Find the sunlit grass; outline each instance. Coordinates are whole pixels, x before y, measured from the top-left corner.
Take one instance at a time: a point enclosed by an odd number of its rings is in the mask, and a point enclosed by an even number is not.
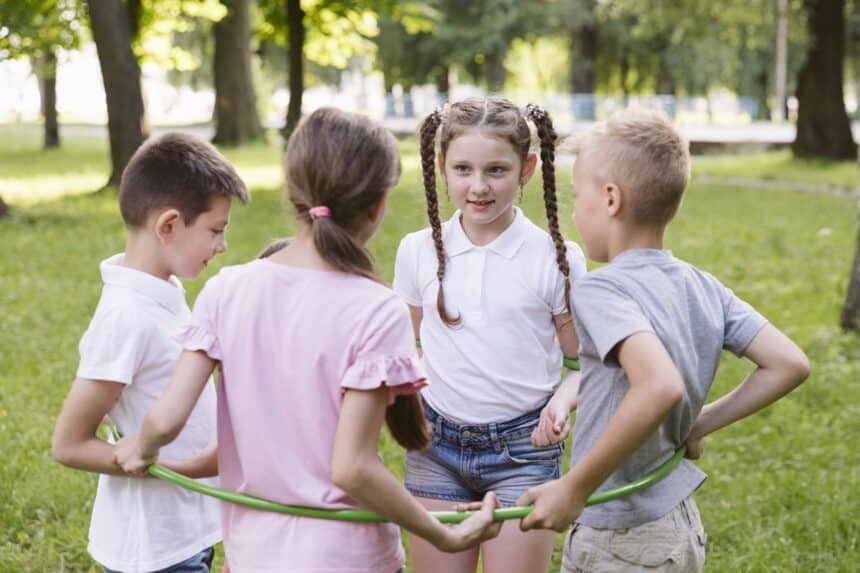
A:
[[[697,495],[709,536],[707,572],[855,571],[858,548],[860,504],[860,457],[856,446],[860,427],[860,338],[840,333],[837,324],[853,253],[856,207],[851,200],[798,192],[694,184],[667,236],[667,246],[678,255],[717,275],[806,349],[814,365],[811,380],[785,400],[757,416],[712,436],[700,465],[711,476]],[[100,292],[98,261],[122,249],[124,233],[113,193],[50,198],[39,181],[92,176],[96,190],[107,178],[107,146],[97,139],[67,140],[62,150],[43,155],[34,136],[31,147],[0,137],[0,194],[16,206],[12,219],[0,221],[0,317],[0,460],[0,572],[98,571],[86,554],[88,524],[96,476],[62,468],[50,458],[49,443],[52,427],[77,365],[77,343],[90,318]],[[282,210],[280,144],[252,146],[226,152],[253,189],[253,204],[234,208],[229,234],[230,249],[200,279],[187,283],[190,301],[219,267],[246,261],[272,238],[290,233],[293,218]],[[424,225],[424,198],[414,140],[402,141],[404,172],[399,187],[391,194],[387,218],[370,245],[385,279],[391,280],[395,248],[403,235]],[[712,396],[728,392],[750,369],[750,363],[725,356]],[[522,207],[537,224],[545,224],[538,180],[527,187]],[[559,170],[562,222],[568,236],[577,240],[570,218],[569,173]],[[401,476],[403,452],[386,439],[383,459]],[[21,201],[11,199],[9,180],[33,192]],[[820,166],[805,176],[824,179],[833,166]],[[441,190],[440,202],[446,215],[453,211]],[[727,165],[726,174],[744,174]],[[65,186],[85,190],[83,182]],[[555,570],[560,559],[560,536]]]

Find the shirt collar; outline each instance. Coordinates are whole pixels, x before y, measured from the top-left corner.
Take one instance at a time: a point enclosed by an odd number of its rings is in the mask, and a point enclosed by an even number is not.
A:
[[[474,245],[463,230],[460,218],[461,213],[458,209],[446,224],[447,232],[444,236],[445,250],[449,257],[454,257],[469,251],[485,248],[509,259],[513,258],[525,240],[528,228],[528,222],[521,210],[514,206],[514,219],[508,227],[495,239],[490,243],[482,247]]]
[[[122,266],[125,254],[120,253],[101,262],[100,269],[104,284],[130,289],[151,299],[174,314],[179,315],[186,307],[185,291],[179,279],[173,275],[166,281],[143,271]]]

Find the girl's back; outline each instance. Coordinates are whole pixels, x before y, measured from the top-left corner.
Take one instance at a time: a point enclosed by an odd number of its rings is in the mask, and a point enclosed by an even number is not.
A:
[[[370,389],[385,383],[393,396],[406,388],[414,392],[415,380],[423,379],[413,360],[415,353],[407,310],[392,291],[373,281],[353,274],[295,267],[265,259],[225,269],[208,282],[196,303],[193,324],[200,347],[213,357],[220,356],[222,377],[218,386],[219,468],[222,486],[293,505],[333,508],[357,507],[357,503],[331,482],[333,448],[343,388]],[[226,503],[222,507],[224,539],[233,573],[244,571],[327,570],[323,565],[342,571],[396,571],[403,555],[396,526],[323,521],[258,511]]]

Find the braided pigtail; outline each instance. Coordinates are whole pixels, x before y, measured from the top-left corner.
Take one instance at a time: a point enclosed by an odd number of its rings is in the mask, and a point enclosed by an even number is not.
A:
[[[446,259],[443,245],[436,184],[435,151],[435,141],[437,131],[442,122],[442,112],[436,108],[422,123],[420,129],[420,149],[428,218],[431,228],[431,232],[437,258],[437,273],[438,285],[437,306],[439,314],[443,322],[449,326],[461,325],[461,316],[451,318],[445,309],[443,283],[446,267]]]
[[[566,311],[570,313],[570,271],[565,243],[559,227],[555,172],[555,147],[557,136],[548,113],[542,108],[535,104],[527,104],[526,109],[526,117],[532,120],[536,127],[540,144],[540,151],[545,205],[549,231],[555,246],[557,266],[564,278],[564,290]]]

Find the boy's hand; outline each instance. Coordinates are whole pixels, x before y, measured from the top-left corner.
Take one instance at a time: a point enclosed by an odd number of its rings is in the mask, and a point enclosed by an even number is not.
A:
[[[541,412],[538,424],[531,436],[532,444],[536,447],[545,447],[559,443],[566,438],[570,430],[570,412],[575,403],[571,405],[563,396],[557,393],[550,400]]]
[[[141,454],[139,440],[139,434],[135,434],[124,437],[115,445],[114,454],[114,459],[117,465],[119,465],[126,474],[142,477],[146,475],[146,468],[157,461],[157,455],[150,458],[143,457]]]
[[[551,481],[531,488],[517,500],[517,506],[534,505],[534,510],[520,522],[520,530],[525,531],[536,529],[551,529],[562,533],[580,516],[585,504],[585,499],[580,500],[565,478]]]
[[[503,522],[493,522],[493,511],[502,506],[493,492],[488,492],[482,502],[474,502],[468,505],[472,510],[479,509],[478,513],[475,514],[459,524],[449,527],[445,539],[436,546],[446,552],[458,552],[475,546],[482,542],[496,537],[500,532]],[[475,507],[480,504],[480,508]]]
[[[685,444],[687,449],[684,457],[692,460],[696,460],[700,458],[704,450],[706,438],[704,437],[697,437],[689,436]]]

